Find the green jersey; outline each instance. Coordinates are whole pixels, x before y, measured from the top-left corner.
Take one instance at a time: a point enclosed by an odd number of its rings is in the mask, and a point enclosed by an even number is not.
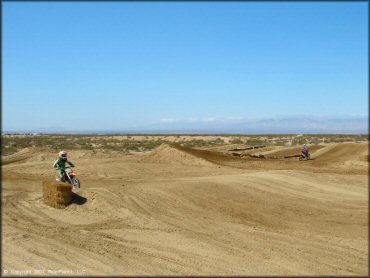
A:
[[[67,163],[71,166],[74,167],[73,163],[72,162],[67,160],[67,159],[65,160],[61,158],[58,158],[54,163],[53,167],[59,170],[64,170],[66,166],[66,162]]]

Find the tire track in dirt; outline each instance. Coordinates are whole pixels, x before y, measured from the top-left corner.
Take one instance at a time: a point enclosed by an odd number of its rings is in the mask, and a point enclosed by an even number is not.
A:
[[[84,155],[75,163],[80,166],[83,188],[78,192],[88,200],[83,205],[73,204],[63,211],[48,207],[42,203],[40,177],[29,175],[35,169],[48,166],[48,161],[26,162],[15,162],[2,168],[8,178],[3,181],[3,266],[9,269],[42,268],[73,268],[78,265],[90,275],[118,274],[125,275],[348,275],[366,275],[368,267],[368,226],[367,188],[368,175],[355,175],[350,166],[347,173],[335,174],[330,168],[335,159],[330,158],[325,167],[321,167],[322,173],[312,173],[320,159],[308,161],[311,168],[298,162],[286,161],[285,170],[278,170],[263,163],[269,161],[247,161],[206,153],[207,157],[227,164],[231,161],[250,168],[242,168],[181,165],[174,163],[143,163],[144,156],[136,157],[119,156],[110,159],[105,157],[92,161]],[[350,147],[350,151],[340,151],[339,155],[346,161],[355,159],[365,151]],[[99,166],[105,178],[95,180],[94,173]],[[205,153],[195,151],[199,159]]]

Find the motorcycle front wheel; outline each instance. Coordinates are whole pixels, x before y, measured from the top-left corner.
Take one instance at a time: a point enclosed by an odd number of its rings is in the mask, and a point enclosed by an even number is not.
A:
[[[73,178],[72,180],[73,184],[72,184],[74,188],[80,188],[80,182],[77,178]]]

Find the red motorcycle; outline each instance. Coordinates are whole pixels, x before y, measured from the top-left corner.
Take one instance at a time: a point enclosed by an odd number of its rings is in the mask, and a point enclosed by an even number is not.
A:
[[[69,182],[67,183],[71,184],[74,189],[79,188],[80,188],[80,181],[78,180],[76,172],[74,171],[72,167],[66,167],[64,171],[64,182]]]

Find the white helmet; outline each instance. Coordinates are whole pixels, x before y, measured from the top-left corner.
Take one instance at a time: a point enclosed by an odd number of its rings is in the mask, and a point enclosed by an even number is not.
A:
[[[62,158],[67,158],[67,152],[63,150],[59,152],[59,157]]]

